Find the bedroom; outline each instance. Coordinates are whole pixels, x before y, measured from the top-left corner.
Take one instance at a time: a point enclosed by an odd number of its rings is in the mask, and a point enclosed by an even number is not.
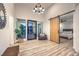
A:
[[[60,39],[60,43],[63,43],[67,41],[69,42],[70,40],[72,45],[73,41],[73,15],[74,11],[70,11],[72,12],[69,12],[60,16],[60,35],[59,33]]]

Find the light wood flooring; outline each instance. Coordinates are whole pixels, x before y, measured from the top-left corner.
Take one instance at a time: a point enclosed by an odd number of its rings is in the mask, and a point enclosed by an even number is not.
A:
[[[79,54],[75,52],[73,48],[72,47],[72,40],[68,40],[64,39],[66,40],[61,40],[63,41],[59,44],[53,42],[48,40],[30,40],[22,43],[18,43],[20,47],[19,57],[20,56],[78,56]]]

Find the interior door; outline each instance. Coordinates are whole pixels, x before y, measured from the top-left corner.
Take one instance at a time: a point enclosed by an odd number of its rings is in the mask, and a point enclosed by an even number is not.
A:
[[[50,21],[50,37],[51,41],[58,43],[60,43],[59,36],[59,26],[60,28],[59,21],[59,17],[54,17],[56,18],[52,18]]]

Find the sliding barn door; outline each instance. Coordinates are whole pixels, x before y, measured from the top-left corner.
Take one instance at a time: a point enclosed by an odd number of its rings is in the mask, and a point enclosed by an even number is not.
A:
[[[59,17],[54,17],[56,18],[52,18],[50,21],[50,37],[51,41],[58,43],[59,43],[59,25],[60,27],[59,22]]]

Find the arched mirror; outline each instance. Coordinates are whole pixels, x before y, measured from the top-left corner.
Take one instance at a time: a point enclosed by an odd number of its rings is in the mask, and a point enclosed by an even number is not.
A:
[[[6,23],[6,18],[4,5],[1,3],[0,4],[0,29],[3,29],[5,27]]]

